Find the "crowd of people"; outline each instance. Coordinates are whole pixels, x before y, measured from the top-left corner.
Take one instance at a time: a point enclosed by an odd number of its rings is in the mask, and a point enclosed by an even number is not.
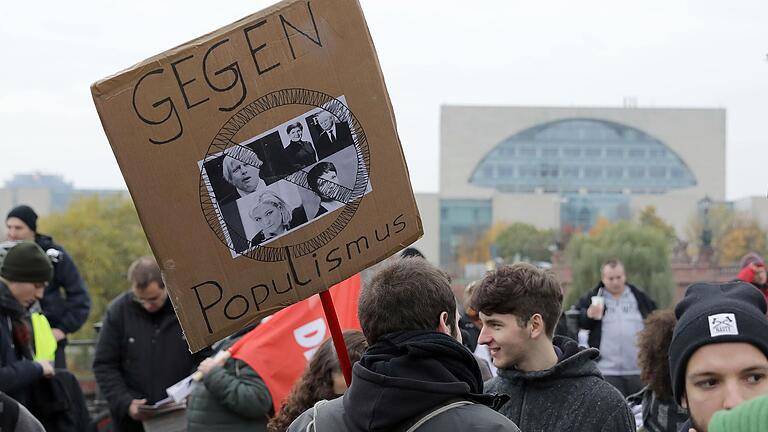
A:
[[[564,323],[562,285],[553,272],[525,263],[502,265],[467,286],[462,303],[456,299],[449,276],[411,249],[377,269],[361,290],[357,313],[361,330],[348,330],[342,335],[352,367],[349,388],[331,338],[318,347],[287,397],[275,401],[264,378],[246,362],[229,354],[229,348],[245,340],[253,325],[207,349],[191,355],[154,257],[138,257],[127,270],[128,290],[113,300],[105,313],[92,366],[99,387],[109,404],[113,431],[141,431],[154,414],[152,406],[167,397],[166,388],[191,376],[193,380],[185,409],[188,431],[425,431],[436,430],[622,432],[768,432],[768,328],[765,263],[758,254],[747,254],[735,281],[723,283],[694,282],[674,309],[661,310],[643,289],[628,282],[623,262],[613,259],[602,264],[600,281],[575,304],[577,330]],[[5,221],[10,242],[0,245],[0,431],[85,431],[92,427],[77,380],[66,370],[63,346],[89,315],[90,301],[84,282],[69,254],[48,236],[37,233],[35,210],[23,205],[12,210]]]

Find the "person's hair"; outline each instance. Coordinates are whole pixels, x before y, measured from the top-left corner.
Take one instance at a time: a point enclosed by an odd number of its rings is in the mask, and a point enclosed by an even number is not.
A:
[[[283,432],[302,413],[313,406],[316,402],[324,399],[329,400],[337,397],[333,390],[333,372],[341,372],[338,357],[332,339],[328,338],[318,349],[308,364],[303,374],[293,386],[291,391],[282,402],[282,406],[278,415],[271,420],[268,425],[268,431],[277,432]],[[369,345],[361,331],[353,330],[343,332],[344,340],[351,363],[358,362]]]
[[[162,289],[165,286],[161,275],[161,271],[154,256],[143,256],[134,261],[128,268],[127,277],[132,286],[138,289],[145,289],[153,282],[157,282]]]
[[[625,268],[623,264],[620,260],[616,259],[611,259],[604,262],[600,269],[601,269],[601,275],[602,273],[606,267],[608,267],[612,269],[617,267],[620,266],[623,268]]]
[[[307,173],[307,181],[309,186],[312,191],[319,195],[322,195],[319,188],[319,178],[326,173],[333,172],[338,174],[336,168],[334,164],[330,162],[320,162],[313,166]]]
[[[398,331],[423,330],[437,331],[440,323],[441,312],[448,312],[448,325],[452,335],[456,334],[456,300],[450,286],[450,279],[446,273],[422,259],[400,259],[392,262],[374,275],[361,291],[358,307],[358,314],[363,332],[371,345],[375,344],[381,336]]]
[[[288,125],[286,129],[286,133],[290,134],[293,129],[299,129],[303,131],[303,127],[301,123],[300,122],[296,122]]]
[[[479,315],[478,311],[473,308],[471,304],[471,300],[474,293],[480,281],[476,280],[468,283],[464,290],[463,305],[464,311],[467,317],[471,319],[473,322],[479,320]]]
[[[668,353],[677,320],[673,309],[653,311],[645,320],[644,327],[638,334],[638,345],[639,349],[638,360],[638,365],[640,369],[640,376],[643,383],[649,386],[659,399],[666,401],[672,401],[673,397],[669,366],[669,358]]]
[[[224,150],[224,155],[222,163],[223,175],[224,178],[228,183],[233,184],[232,172],[235,165],[239,162],[259,168],[264,164],[256,153],[251,149],[247,147],[239,145],[235,145]]]
[[[329,118],[335,122],[335,115],[328,111],[324,110],[319,113],[316,116],[318,123],[322,120],[320,119]]]
[[[400,257],[403,258],[420,258],[425,259],[426,257],[417,248],[413,247],[407,247],[400,253]]]
[[[535,313],[542,315],[547,336],[552,339],[557,322],[560,318],[563,298],[561,287],[554,273],[527,263],[516,263],[511,265],[504,265],[488,272],[475,289],[470,302],[470,306],[479,312],[486,314],[511,314],[516,316],[520,325],[524,326]]]
[[[254,213],[257,208],[263,204],[267,204],[271,205],[281,212],[282,225],[287,228],[289,223],[291,220],[291,212],[283,199],[273,192],[268,190],[260,194],[256,202],[249,212],[249,216],[253,219],[255,219]]]

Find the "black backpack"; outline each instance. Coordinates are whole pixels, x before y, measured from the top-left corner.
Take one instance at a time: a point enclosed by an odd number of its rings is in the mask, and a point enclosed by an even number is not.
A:
[[[46,432],[81,432],[90,430],[92,427],[84,396],[77,380],[69,371],[62,369],[56,369],[54,376],[48,379],[40,379],[32,387],[30,393],[30,402],[28,406],[30,412],[44,425]]]

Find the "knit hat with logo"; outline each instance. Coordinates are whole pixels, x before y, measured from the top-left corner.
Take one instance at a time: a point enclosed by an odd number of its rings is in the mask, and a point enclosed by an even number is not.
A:
[[[675,314],[678,319],[669,350],[669,362],[673,393],[676,401],[680,404],[685,388],[685,377],[688,361],[695,351],[704,345],[731,342],[745,342],[751,344],[768,356],[768,318],[766,318],[766,300],[762,293],[753,285],[740,281],[719,284],[711,283],[696,283],[689,286],[684,297],[675,308]]]

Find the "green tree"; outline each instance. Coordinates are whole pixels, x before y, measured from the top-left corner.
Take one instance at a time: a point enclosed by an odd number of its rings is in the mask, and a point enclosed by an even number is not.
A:
[[[40,219],[40,232],[50,235],[70,253],[78,267],[87,285],[92,301],[92,307],[88,322],[74,335],[74,339],[94,337],[93,323],[101,321],[107,306],[112,299],[127,289],[126,272],[131,262],[140,256],[152,254],[132,202],[129,198],[121,196],[103,197],[94,196],[82,198],[72,203],[66,211]]]
[[[491,245],[494,244],[499,233],[505,229],[507,225],[501,223],[497,223],[486,230],[481,232],[471,232],[466,234],[457,248],[457,262],[461,270],[466,264],[475,263],[485,263],[491,259]]]
[[[656,214],[656,206],[648,205],[641,212],[639,218],[640,225],[655,228],[662,232],[667,239],[671,242],[676,239],[675,229]]]
[[[609,259],[619,259],[624,263],[627,279],[631,283],[644,289],[657,303],[660,308],[668,306],[672,301],[675,284],[671,271],[669,242],[662,232],[655,228],[644,226],[626,221],[621,221],[608,227],[596,236],[576,235],[570,242],[566,250],[566,257],[572,269],[572,282],[564,302],[567,307],[574,304],[588,290],[592,288],[600,281],[602,264]]]
[[[550,246],[555,242],[555,232],[552,230],[539,230],[533,225],[522,223],[513,223],[500,232],[496,238],[497,254],[506,261],[511,261],[516,254],[523,258],[534,261],[549,261],[551,258]]]

